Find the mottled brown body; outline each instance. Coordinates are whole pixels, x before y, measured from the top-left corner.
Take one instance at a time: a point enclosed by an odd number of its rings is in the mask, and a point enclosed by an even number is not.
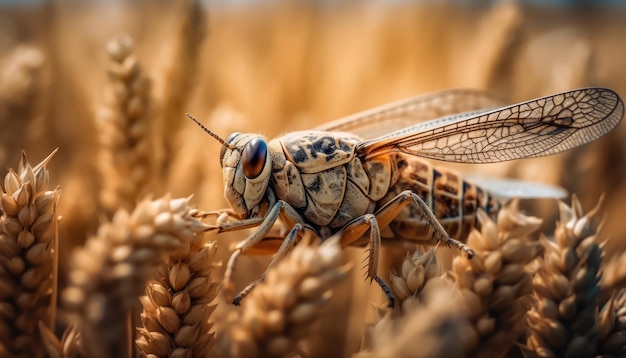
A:
[[[489,193],[450,170],[435,168],[419,158],[462,163],[490,163],[555,154],[597,139],[619,124],[624,114],[624,103],[614,91],[601,88],[583,88],[494,109],[494,101],[483,93],[472,91],[451,91],[403,100],[341,119],[308,131],[294,132],[270,141],[257,134],[233,133],[226,141],[205,128],[205,130],[224,145],[220,155],[224,179],[224,193],[232,208],[209,213],[219,218],[213,229],[224,232],[257,227],[247,238],[237,244],[228,262],[225,278],[227,289],[239,255],[260,249],[276,253],[270,268],[282,259],[304,233],[311,231],[324,240],[335,234],[342,246],[368,244],[367,277],[378,283],[393,307],[395,300],[388,286],[377,272],[381,240],[387,239],[429,242],[433,239],[461,250],[471,259],[475,252],[462,242],[477,223],[477,213],[480,207],[493,216],[500,206]],[[265,276],[263,275],[233,298],[236,305]],[[420,123],[428,109],[437,109],[444,117]],[[272,238],[270,232],[280,218],[288,230]],[[543,190],[545,197],[559,197],[561,190]],[[502,195],[498,188],[490,186],[491,190]]]
[[[372,214],[403,191],[409,190],[417,194],[424,200],[452,238],[459,240],[465,239],[476,223],[476,213],[479,206],[492,215],[499,207],[491,195],[479,187],[462,179],[459,174],[451,170],[437,169],[424,160],[401,154],[391,153],[363,160],[355,155],[355,146],[362,140],[353,134],[316,131],[294,132],[270,142],[270,150],[273,154],[272,178],[270,185],[279,200],[283,200],[289,204],[325,238],[343,228],[348,222],[365,214]],[[413,205],[407,205],[382,233],[384,239],[428,241],[434,238],[432,228],[423,218],[418,208]],[[352,244],[358,245],[367,243],[367,237]]]

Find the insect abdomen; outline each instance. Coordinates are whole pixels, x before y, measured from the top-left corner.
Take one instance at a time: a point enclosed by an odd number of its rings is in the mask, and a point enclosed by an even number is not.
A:
[[[488,192],[474,184],[464,180],[457,172],[445,169],[435,168],[427,162],[416,158],[398,154],[398,179],[390,189],[386,197],[381,201],[381,205],[390,200],[404,190],[410,190],[419,195],[432,210],[450,237],[463,242],[476,224],[476,213],[479,207],[489,214],[497,212],[499,205]],[[390,225],[394,238],[420,241],[432,239],[432,229],[422,218],[418,210],[412,205],[408,205]]]

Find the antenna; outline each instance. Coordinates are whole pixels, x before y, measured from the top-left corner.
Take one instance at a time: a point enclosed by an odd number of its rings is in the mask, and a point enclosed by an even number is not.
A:
[[[219,136],[210,130],[198,120],[188,113],[186,113],[187,117],[191,119],[207,133],[214,138],[222,145],[228,149],[233,150],[235,149],[235,147],[229,144],[223,139]]]

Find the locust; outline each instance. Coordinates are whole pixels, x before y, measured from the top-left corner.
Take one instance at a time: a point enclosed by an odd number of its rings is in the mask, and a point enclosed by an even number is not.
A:
[[[307,231],[323,241],[337,235],[342,247],[357,245],[369,247],[365,277],[378,283],[393,308],[395,299],[388,285],[377,273],[381,242],[402,240],[428,244],[439,242],[459,249],[471,258],[475,252],[463,242],[477,224],[477,213],[480,209],[493,216],[503,204],[488,187],[483,187],[452,170],[430,164],[429,160],[463,163],[492,163],[551,155],[594,141],[616,127],[623,118],[624,103],[614,91],[603,88],[581,88],[503,107],[491,94],[476,90],[449,90],[402,100],[333,121],[310,130],[291,132],[270,140],[259,134],[233,133],[225,140],[188,114],[199,125],[222,145],[219,159],[223,171],[224,193],[231,208],[208,212],[219,218],[208,228],[219,233],[255,228],[249,236],[236,244],[226,267],[225,284],[232,291],[231,279],[239,256],[257,250],[275,254],[267,270],[281,260]],[[233,303],[237,305],[265,277],[265,273],[234,297]],[[278,220],[288,228],[278,239],[269,233]]]

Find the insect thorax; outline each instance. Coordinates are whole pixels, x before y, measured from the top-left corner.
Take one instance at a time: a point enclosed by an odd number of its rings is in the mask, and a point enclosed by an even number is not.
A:
[[[364,214],[373,212],[377,202],[386,194],[393,181],[392,175],[396,172],[391,156],[383,156],[364,162],[354,155],[354,147],[362,140],[354,135],[342,133],[318,132],[296,132],[272,142],[270,146],[274,151],[280,143],[282,154],[274,154],[273,160],[274,164],[271,185],[278,199],[284,200],[300,212],[304,220],[318,229],[326,228],[320,231],[335,232],[351,220]]]

